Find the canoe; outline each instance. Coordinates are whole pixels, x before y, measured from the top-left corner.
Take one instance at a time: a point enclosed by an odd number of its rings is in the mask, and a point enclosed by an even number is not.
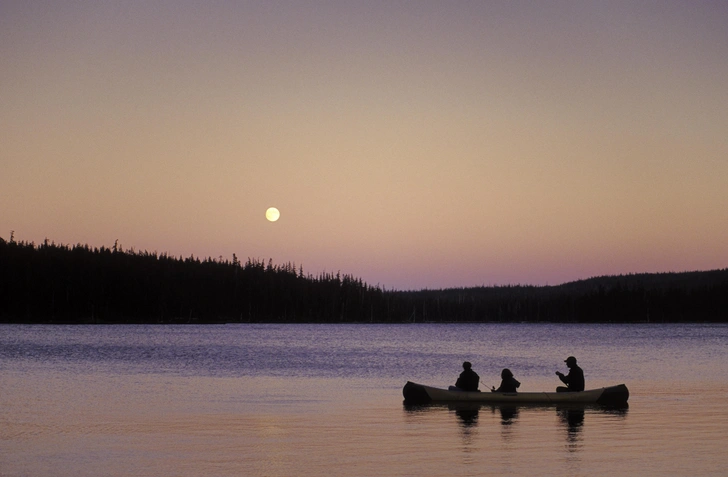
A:
[[[507,393],[484,391],[486,392],[476,392],[454,391],[419,384],[408,381],[402,390],[406,403],[417,404],[423,404],[436,402],[451,403],[474,403],[515,404],[595,404],[611,406],[625,405],[629,397],[629,392],[625,384],[576,392],[529,392]]]

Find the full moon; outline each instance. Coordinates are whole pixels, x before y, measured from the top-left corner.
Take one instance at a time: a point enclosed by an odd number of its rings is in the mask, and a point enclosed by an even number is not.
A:
[[[278,209],[274,207],[271,207],[266,210],[265,215],[267,220],[274,222],[278,220],[280,216],[280,213]]]

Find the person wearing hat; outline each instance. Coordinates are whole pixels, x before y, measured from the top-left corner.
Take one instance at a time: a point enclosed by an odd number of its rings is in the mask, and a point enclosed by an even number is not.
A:
[[[560,386],[556,388],[556,392],[574,392],[583,391],[585,388],[585,382],[583,370],[577,365],[576,357],[570,356],[564,361],[570,370],[568,375],[565,375],[557,370],[556,374],[559,378],[567,387]]]
[[[461,390],[466,391],[478,391],[479,381],[479,376],[476,372],[472,370],[472,366],[471,363],[466,361],[463,365],[464,370],[459,376],[456,382],[456,387]]]

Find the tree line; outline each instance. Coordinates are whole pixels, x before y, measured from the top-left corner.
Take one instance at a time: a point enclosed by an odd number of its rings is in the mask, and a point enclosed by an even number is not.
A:
[[[47,240],[40,244],[14,241],[12,234],[9,241],[0,238],[0,323],[221,323],[225,322],[292,323],[325,323],[370,322],[382,323],[441,322],[722,322],[728,321],[728,269],[698,272],[624,275],[592,278],[556,286],[500,286],[411,291],[386,290],[378,285],[372,286],[350,275],[338,273],[305,274],[301,266],[249,258],[243,263],[234,254],[231,260],[193,257],[183,258],[145,251],[124,250],[116,243],[111,247],[93,248],[87,245],[59,245]]]

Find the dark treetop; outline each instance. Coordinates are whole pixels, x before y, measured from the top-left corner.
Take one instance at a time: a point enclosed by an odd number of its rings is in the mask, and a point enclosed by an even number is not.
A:
[[[155,252],[123,250],[116,244],[111,248],[92,248],[87,245],[59,245],[46,241],[41,245],[14,241],[12,237],[8,242],[0,237],[0,322],[13,323],[210,323],[233,322],[367,322],[390,323],[415,322],[518,322],[522,321],[579,322],[728,322],[728,269],[699,272],[644,274],[600,277],[553,286],[502,286],[412,291],[385,290],[348,275],[325,273],[313,276],[292,264],[278,265],[250,258],[242,264],[234,254],[232,261],[224,259],[177,258]]]

